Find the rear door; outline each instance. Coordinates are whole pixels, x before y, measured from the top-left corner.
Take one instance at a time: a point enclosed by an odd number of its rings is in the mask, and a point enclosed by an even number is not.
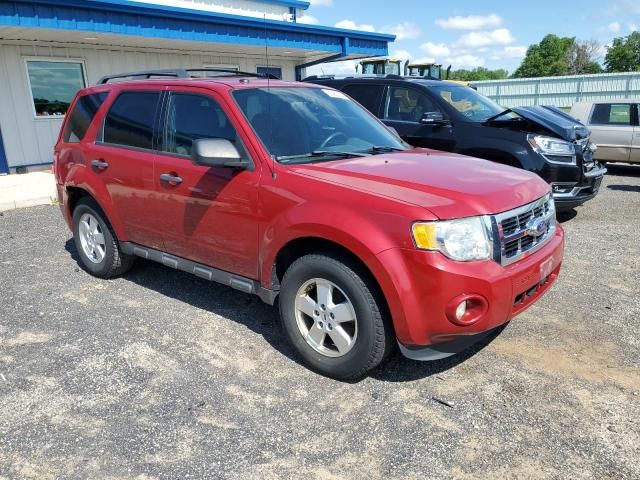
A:
[[[238,132],[238,120],[220,96],[209,90],[184,87],[172,89],[169,93],[163,114],[162,137],[162,153],[158,156],[154,177],[156,193],[161,200],[165,250],[169,253],[222,270],[254,279],[258,279],[258,226],[259,210],[258,206],[259,164],[252,170],[207,167],[193,164],[190,157],[193,140],[203,138],[221,138],[229,140],[249,158],[245,147],[247,143]],[[178,178],[178,182],[167,182],[160,178],[166,174]]]
[[[109,107],[101,131],[92,152],[89,163],[96,174],[101,177],[110,195],[112,203],[122,220],[126,233],[126,240],[157,249],[162,249],[162,233],[158,218],[163,212],[157,201],[154,179],[154,162],[157,155],[155,148],[154,132],[157,125],[162,92],[156,88],[139,87],[134,90],[124,90],[119,92]]]
[[[592,132],[592,142],[598,146],[595,156],[597,160],[608,161],[629,162],[632,142],[634,137],[635,106],[630,103],[600,103],[593,106],[589,121],[589,126]]]
[[[425,124],[421,122],[423,117],[427,113],[440,113],[444,119],[448,119],[448,115],[429,94],[421,89],[403,85],[399,86],[392,85],[387,88],[381,117],[385,124],[394,128],[405,141],[413,146],[448,151],[453,151],[455,147],[455,140],[453,136],[453,127],[449,125],[441,125]]]

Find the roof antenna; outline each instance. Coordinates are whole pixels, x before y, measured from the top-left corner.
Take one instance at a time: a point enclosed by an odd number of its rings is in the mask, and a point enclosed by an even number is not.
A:
[[[270,120],[269,123],[269,134],[271,138],[270,145],[273,145],[273,121],[271,121],[271,101],[270,82],[271,74],[269,73],[270,67],[269,58],[268,35],[266,13],[262,15],[264,15],[264,27],[265,45],[266,67],[267,72],[266,76],[267,82],[267,114]],[[270,156],[272,160],[272,164],[271,168],[272,172],[272,178],[276,180],[275,156],[270,153]]]

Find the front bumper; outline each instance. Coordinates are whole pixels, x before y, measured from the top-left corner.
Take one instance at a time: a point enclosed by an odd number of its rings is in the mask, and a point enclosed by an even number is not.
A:
[[[554,182],[551,184],[556,208],[560,210],[567,210],[578,206],[595,197],[599,190],[604,176],[607,172],[607,169],[603,167],[598,167],[584,173],[582,182]]]
[[[558,225],[555,234],[544,247],[519,261],[505,267],[492,260],[477,262],[456,262],[448,259],[439,253],[409,249],[393,249],[380,253],[378,257],[381,263],[386,266],[398,294],[402,311],[393,316],[397,339],[404,351],[415,351],[423,347],[459,341],[463,338],[484,333],[506,323],[532,305],[555,283],[563,261],[564,235],[562,227]],[[481,296],[486,300],[488,307],[479,319],[471,325],[457,325],[450,321],[445,313],[451,300],[466,294]]]

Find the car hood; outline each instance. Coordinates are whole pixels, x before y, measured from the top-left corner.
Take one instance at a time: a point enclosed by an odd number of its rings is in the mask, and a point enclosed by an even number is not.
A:
[[[498,213],[518,207],[536,200],[549,192],[549,185],[533,173],[484,160],[438,151],[422,149],[413,149],[409,151],[311,164],[288,166],[294,172],[380,196],[384,196],[426,208],[439,219],[448,219]]]
[[[591,134],[587,127],[569,115],[554,107],[546,106],[531,106],[527,107],[515,107],[510,110],[528,120],[536,123],[551,131],[563,139],[572,142],[586,138]]]

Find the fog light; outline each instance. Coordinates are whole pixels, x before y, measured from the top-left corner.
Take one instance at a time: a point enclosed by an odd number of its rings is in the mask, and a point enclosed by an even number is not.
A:
[[[449,321],[460,326],[469,326],[478,322],[483,319],[488,310],[488,302],[483,296],[476,294],[462,294],[450,301],[447,305],[445,313]]]

